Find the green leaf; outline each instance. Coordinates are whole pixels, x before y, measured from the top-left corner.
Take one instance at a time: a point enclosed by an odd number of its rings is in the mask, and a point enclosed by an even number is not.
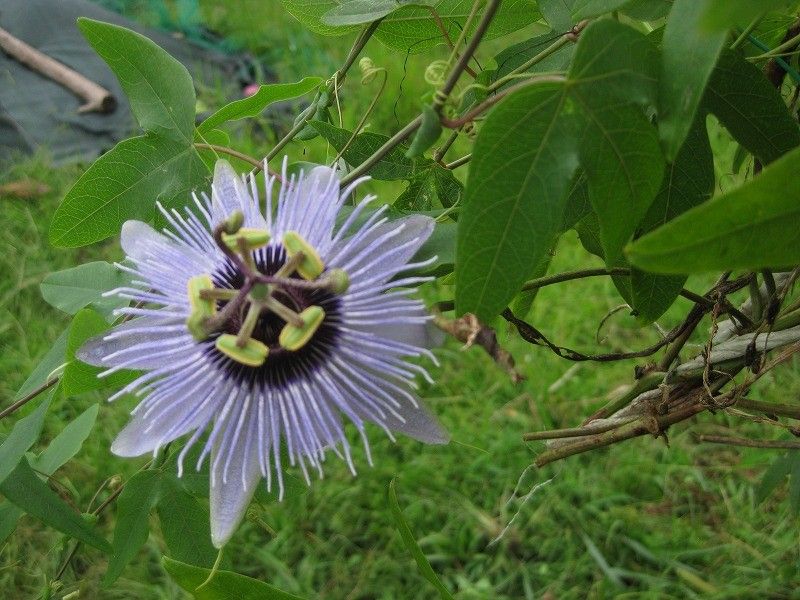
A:
[[[407,147],[400,145],[394,148],[371,169],[369,173],[374,178],[380,180],[394,180],[411,178],[414,172],[414,162],[405,156]],[[390,138],[386,136],[370,132],[364,132],[357,135],[347,147],[343,154],[344,159],[351,165],[359,165],[368,158]],[[309,121],[310,125],[340,153],[352,137],[352,132],[342,129],[321,121]]]
[[[47,410],[50,404],[50,397],[41,403],[35,410],[15,423],[11,431],[0,446],[0,482],[6,479],[26,453],[39,437]]]
[[[79,310],[90,305],[107,318],[115,308],[127,305],[130,301],[116,297],[103,298],[102,293],[129,284],[130,278],[111,264],[103,261],[97,261],[83,264],[79,266],[52,273],[45,277],[40,286],[42,297],[52,306],[70,314],[74,314]]]
[[[27,460],[22,458],[11,473],[0,485],[0,492],[12,503],[43,523],[55,529],[104,552],[110,552],[111,547],[92,525],[69,506],[39,478],[31,468]]]
[[[195,107],[196,98],[192,79],[187,70],[182,64],[149,39],[124,27],[80,17],[78,26],[86,39],[115,73],[130,103],[131,108],[139,124],[145,131],[157,133],[173,141],[191,144],[194,127]]]
[[[545,20],[555,32],[564,33],[574,25],[571,14],[576,0],[539,0],[539,6]]]
[[[346,0],[330,10],[322,16],[322,23],[337,27],[364,24],[383,18],[405,5],[426,5],[433,6],[439,0]]]
[[[403,52],[419,53],[447,43],[436,21],[432,16],[430,8],[419,6],[405,6],[386,17],[376,30],[375,37],[390,48]],[[483,40],[490,40],[513,32],[535,23],[539,17],[537,3],[533,0],[503,0],[484,36]],[[473,4],[462,0],[439,0],[435,6],[435,10],[452,41],[457,39],[462,31]],[[467,32],[467,36],[473,33],[483,13],[485,6],[480,9]]]
[[[74,395],[91,390],[112,387],[119,387],[132,381],[133,371],[121,371],[100,379],[97,375],[105,369],[85,364],[75,358],[75,352],[90,338],[100,334],[109,329],[109,325],[101,315],[92,309],[87,308],[79,311],[74,318],[71,326],[66,349],[66,358],[68,362],[63,374],[61,384],[65,394]]]
[[[795,176],[800,158],[800,149],[795,149],[770,165],[751,181],[728,193],[719,196],[685,213],[637,241],[628,248],[628,257],[634,265],[646,270],[663,273],[690,273],[717,270],[780,268],[800,262],[800,204],[796,201],[800,194],[800,180]]]
[[[131,219],[149,220],[153,216],[156,200],[168,201],[177,196],[183,197],[192,189],[201,185],[208,171],[202,160],[191,145],[172,141],[159,136],[150,134],[122,141],[94,162],[72,187],[55,213],[50,228],[49,236],[52,244],[59,247],[74,247],[90,244],[117,234],[125,221]]]
[[[415,174],[405,191],[396,199],[392,206],[396,209],[403,211],[409,211],[422,212],[441,207],[449,207],[458,202],[463,194],[463,186],[454,176],[452,172],[431,161],[427,167]]]
[[[598,110],[610,110],[613,101],[648,106],[656,101],[658,76],[658,56],[656,48],[647,37],[632,28],[610,19],[592,22],[581,34],[569,74],[570,88],[581,97],[583,103]]]
[[[622,249],[632,236],[651,204],[657,192],[663,175],[664,163],[656,131],[638,109],[631,106],[609,105],[602,108],[583,104],[582,96],[578,95],[585,117],[584,134],[581,155],[587,178],[589,198],[599,220],[601,237],[606,262],[609,267],[620,266],[624,263]]]
[[[709,141],[704,118],[700,118],[691,130],[674,163],[668,166],[660,189],[638,231],[639,236],[650,232],[690,209],[703,203],[712,196],[715,182],[713,156]],[[640,320],[646,323],[653,322],[669,308],[680,293],[686,280],[686,276],[664,276],[633,269],[631,273],[632,305]]]
[[[399,533],[404,545],[416,562],[420,572],[437,590],[442,600],[453,600],[453,597],[436,575],[426,557],[418,545],[398,503],[395,487],[395,479],[391,480],[388,495],[390,509]]]
[[[714,114],[738,142],[765,164],[773,161],[800,144],[800,128],[788,109],[781,95],[764,76],[762,71],[735,52],[725,51],[721,55],[709,82],[703,102],[705,108]]]
[[[117,501],[117,520],[114,532],[113,550],[108,567],[103,579],[104,585],[109,585],[115,581],[145,543],[149,532],[149,516],[158,501],[161,494],[160,484],[162,477],[162,472],[155,470],[146,470],[135,474],[127,482]]]
[[[668,15],[674,0],[633,0],[623,7],[622,12],[631,17],[637,20],[646,21],[655,21]]]
[[[588,196],[599,225],[604,258],[608,267],[626,266],[621,250],[632,236],[656,195],[663,174],[664,162],[656,130],[634,103],[646,106],[655,101],[657,64],[655,48],[643,35],[612,20],[594,22],[582,34],[570,72],[571,96],[580,109],[582,137],[581,146],[581,159],[587,184]],[[613,277],[615,284],[626,301],[631,302],[629,278]]]
[[[761,504],[773,491],[780,483],[782,483],[792,470],[793,462],[793,456],[791,452],[788,452],[783,455],[777,457],[772,463],[764,472],[760,481],[755,490],[755,498],[757,504]]]
[[[259,580],[230,571],[218,570],[209,581],[210,570],[163,557],[162,564],[167,572],[183,590],[191,594],[195,600],[303,600],[298,596],[285,592]]]
[[[44,451],[32,460],[32,466],[35,470],[50,476],[77,453],[93,427],[100,405],[94,404],[75,419],[68,423]],[[4,500],[0,505],[0,545],[13,532],[19,519],[25,513],[22,509]]]
[[[164,475],[161,485],[162,493],[156,507],[164,540],[172,557],[183,562],[203,567],[211,567],[214,563],[218,553],[211,543],[209,510],[186,490],[181,480],[172,474]]]
[[[94,426],[99,409],[99,404],[93,404],[76,418],[68,423],[50,443],[47,448],[38,455],[32,462],[32,466],[37,470],[50,475],[67,462],[78,452]]]
[[[701,18],[702,26],[709,29],[725,30],[734,25],[746,25],[755,18],[767,12],[785,7],[789,4],[788,0],[719,0],[715,2],[710,2],[705,5]]]
[[[65,329],[52,344],[50,348],[42,359],[37,365],[14,396],[14,401],[19,400],[28,395],[48,382],[48,378],[52,373],[66,362],[65,359],[67,340],[69,329]]]
[[[572,19],[577,22],[578,21],[606,14],[619,9],[630,3],[633,0],[573,0]]]
[[[571,189],[579,161],[584,163],[590,200],[600,216],[608,263],[617,266],[621,260],[621,250],[646,212],[658,188],[664,164],[653,127],[632,103],[646,105],[654,101],[656,86],[655,49],[643,35],[614,21],[603,20],[593,23],[582,33],[566,84],[541,84],[525,87],[498,103],[486,118],[475,144],[459,227],[457,251],[456,296],[457,312],[473,312],[486,321],[502,310],[550,248],[565,222],[566,195]]]
[[[359,29],[358,25],[348,26],[334,26],[325,24],[322,19],[323,16],[341,4],[340,0],[282,0],[282,4],[284,9],[307,28],[313,32],[321,35],[334,36],[343,35]]]
[[[321,77],[305,77],[301,81],[292,83],[261,85],[256,93],[246,98],[234,101],[222,107],[202,122],[197,129],[199,133],[203,134],[226,122],[257,116],[270,104],[302,96],[319,87],[323,81]]]
[[[427,5],[434,5],[435,11],[451,39],[457,39],[463,29],[472,5],[464,0],[422,0],[398,7],[398,2],[392,2],[394,10],[386,14],[376,31],[375,37],[390,48],[404,52],[421,52],[447,42]],[[358,29],[359,25],[346,24],[348,5],[371,8],[370,17],[389,8],[389,2],[364,0],[282,0],[283,8],[310,30],[321,35],[344,35]],[[536,2],[532,0],[505,0],[501,5],[483,39],[494,39],[535,23],[539,17]],[[326,15],[331,15],[342,25],[332,25],[327,22]],[[468,34],[473,32],[482,13],[479,9],[478,18],[474,20]],[[360,18],[351,18],[350,21],[367,22]],[[337,19],[340,14],[343,18]]]
[[[670,161],[674,160],[692,125],[708,81],[727,38],[727,32],[707,32],[701,27],[700,18],[708,10],[713,0],[675,0],[667,21],[662,48],[662,65],[659,92],[659,129],[666,157]]]
[[[459,219],[456,258],[456,304],[458,313],[472,312],[485,321],[489,321],[504,308],[517,292],[535,264],[548,252],[554,236],[562,224],[566,195],[578,165],[578,146],[574,131],[574,121],[561,115],[566,98],[566,88],[558,83],[526,87],[500,101],[488,115],[475,142],[465,194],[463,211]]]

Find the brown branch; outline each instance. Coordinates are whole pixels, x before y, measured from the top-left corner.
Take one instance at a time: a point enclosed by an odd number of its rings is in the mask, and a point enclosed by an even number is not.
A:
[[[702,434],[695,436],[698,443],[709,443],[722,444],[754,448],[771,449],[791,449],[793,450],[800,449],[800,441],[760,440],[717,435],[711,435]]]
[[[78,108],[78,113],[92,112],[107,113],[111,112],[116,108],[117,102],[111,92],[60,62],[50,57],[17,38],[4,29],[0,28],[0,47],[9,55],[32,70],[52,80],[66,88],[74,94],[84,100],[84,104]]]
[[[745,398],[739,398],[734,406],[738,408],[760,412],[768,415],[783,416],[795,419],[800,420],[800,406],[794,406],[783,404],[752,400]]]

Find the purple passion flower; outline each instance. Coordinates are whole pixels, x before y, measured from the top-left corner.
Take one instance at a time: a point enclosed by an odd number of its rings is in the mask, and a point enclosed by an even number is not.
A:
[[[359,180],[342,191],[334,170],[319,166],[306,175],[287,178],[285,166],[276,206],[269,177],[263,207],[253,180],[239,177],[227,162],[219,161],[215,169],[211,198],[194,196],[195,208],[184,212],[161,210],[170,227],[159,233],[143,222],[127,221],[122,228],[121,244],[128,260],[118,266],[133,276],[131,285],[108,293],[137,303],[117,311],[130,319],[106,334],[88,341],[78,354],[82,361],[106,368],[101,377],[125,368],[144,372],[109,400],[130,392],[142,398],[128,424],[115,439],[111,451],[120,456],[136,456],[152,452],[182,436],[191,434],[178,456],[179,476],[188,450],[201,440],[197,470],[210,457],[211,534],[214,545],[221,548],[235,531],[261,478],[270,491],[275,480],[279,497],[283,495],[282,459],[299,467],[308,483],[310,469],[320,473],[328,449],[344,460],[356,474],[343,424],[350,420],[361,434],[368,461],[372,464],[363,424],[373,422],[390,435],[397,431],[428,444],[446,444],[449,436],[414,395],[416,375],[430,379],[424,368],[407,359],[424,355],[432,359],[429,319],[421,302],[409,297],[424,277],[402,276],[402,272],[429,264],[409,262],[434,229],[434,220],[420,215],[388,222],[383,209],[364,211],[374,197],[367,197],[336,227],[337,216]]]

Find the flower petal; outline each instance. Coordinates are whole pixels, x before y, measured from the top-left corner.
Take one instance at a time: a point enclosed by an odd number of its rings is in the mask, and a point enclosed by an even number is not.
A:
[[[388,413],[383,423],[390,429],[427,444],[447,444],[451,437],[438,421],[436,417],[421,403],[416,407],[406,401],[401,401],[402,406],[399,410],[405,422]]]
[[[151,369],[163,366],[164,361],[163,357],[153,357],[153,352],[146,347],[150,343],[154,348],[166,341],[172,342],[178,336],[185,338],[188,347],[191,337],[185,334],[185,324],[182,320],[171,317],[158,318],[150,317],[141,317],[119,325],[110,331],[89,339],[76,351],[76,356],[80,361],[90,365],[105,367],[115,366],[132,358],[136,359],[135,369]],[[134,357],[130,354],[114,359],[112,355],[139,345],[143,346]],[[110,360],[104,360],[110,356]]]
[[[167,237],[155,231],[149,224],[135,220],[128,220],[123,225],[121,231],[121,245],[123,250],[127,256],[141,262],[151,255],[158,256],[159,252],[174,245]]]
[[[229,477],[227,482],[223,483],[224,460],[216,460],[216,453],[221,450],[216,446],[212,452],[211,464],[215,465],[210,493],[211,542],[218,548],[223,547],[233,534],[243,517],[261,478],[261,474],[256,449],[245,450],[249,441],[242,440],[234,449],[228,468]]]

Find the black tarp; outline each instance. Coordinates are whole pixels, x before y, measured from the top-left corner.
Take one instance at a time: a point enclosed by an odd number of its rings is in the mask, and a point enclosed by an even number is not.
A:
[[[137,129],[126,99],[114,75],[83,38],[75,22],[82,16],[125,26],[146,35],[187,66],[193,77],[210,85],[227,85],[238,93],[243,60],[193,45],[184,39],[177,39],[161,32],[145,28],[117,14],[85,0],[0,0],[0,26],[28,44],[66,65],[111,91],[119,102],[116,110],[111,114],[77,113],[82,101],[67,89],[22,65],[0,50],[0,163],[16,155],[32,153],[41,147],[45,147],[55,164],[91,160]]]

